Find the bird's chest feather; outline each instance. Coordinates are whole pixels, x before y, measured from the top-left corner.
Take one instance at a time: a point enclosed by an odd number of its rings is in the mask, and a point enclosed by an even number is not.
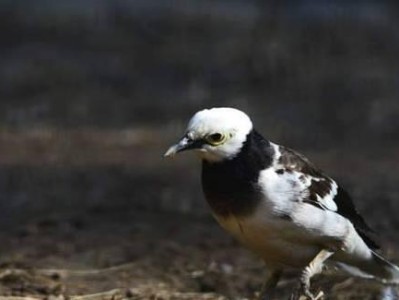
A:
[[[224,216],[214,214],[218,222],[222,227],[236,238],[245,246],[259,255],[267,264],[272,265],[290,267],[301,267],[307,264],[317,253],[318,247],[304,242],[303,233],[295,226],[290,221],[279,218],[270,213],[269,209],[261,206],[257,210],[258,212],[249,216],[238,217],[234,215]]]
[[[247,136],[247,139],[238,155],[232,159],[225,160],[217,163],[211,163],[204,160],[202,164],[202,184],[204,193],[207,200],[214,213],[221,216],[227,216],[231,214],[238,216],[251,215],[262,200],[263,193],[258,183],[259,176],[262,170],[270,166],[272,161],[273,150],[270,146],[270,144],[254,131]]]
[[[202,180],[204,193],[216,219],[223,228],[234,236],[247,247],[260,255],[264,260],[292,266],[301,266],[309,261],[318,250],[314,246],[300,245],[302,238],[303,232],[293,223],[288,212],[292,208],[287,205],[286,197],[279,197],[279,195],[287,195],[286,187],[279,182],[274,176],[265,175],[261,169],[252,175],[236,166],[212,165],[203,167]]]
[[[204,193],[207,201],[215,215],[226,217],[230,215],[241,216],[249,215],[254,212],[256,208],[262,200],[262,192],[257,183],[259,174],[258,170],[250,170],[239,164],[233,164],[229,163],[223,164],[208,164],[204,163],[202,173],[202,184]]]

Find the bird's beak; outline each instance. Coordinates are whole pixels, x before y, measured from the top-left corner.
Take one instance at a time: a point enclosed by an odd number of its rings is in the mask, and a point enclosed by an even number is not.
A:
[[[203,146],[203,141],[199,140],[192,140],[187,137],[183,137],[178,143],[172,146],[165,152],[164,157],[172,157],[179,152],[186,151],[186,150],[199,149]]]

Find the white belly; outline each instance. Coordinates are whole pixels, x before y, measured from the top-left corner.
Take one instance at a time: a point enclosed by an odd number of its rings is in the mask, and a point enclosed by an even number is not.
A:
[[[275,219],[271,219],[270,222],[261,222],[252,217],[238,218],[232,215],[226,218],[216,217],[216,219],[223,228],[234,236],[245,246],[260,256],[264,260],[267,265],[274,267],[286,267],[301,268],[307,265],[317,254],[322,249],[317,245],[312,243],[304,238],[300,230],[288,221]]]

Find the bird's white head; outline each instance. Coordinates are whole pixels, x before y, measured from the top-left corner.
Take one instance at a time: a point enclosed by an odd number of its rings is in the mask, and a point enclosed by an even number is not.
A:
[[[201,158],[211,162],[215,162],[233,158],[239,153],[247,136],[253,128],[250,118],[242,111],[232,108],[214,108],[210,109],[205,109],[198,112],[193,116],[189,122],[185,135],[178,143],[170,147],[164,156],[172,156],[179,152],[187,150],[196,150],[199,154]]]

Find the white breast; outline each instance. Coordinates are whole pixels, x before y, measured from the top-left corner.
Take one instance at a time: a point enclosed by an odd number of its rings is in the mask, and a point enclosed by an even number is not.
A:
[[[275,149],[275,155],[272,166],[260,172],[258,182],[258,186],[263,197],[261,201],[251,214],[244,216],[236,216],[231,214],[227,216],[215,216],[220,225],[234,236],[247,247],[257,253],[270,267],[288,267],[301,268],[308,264],[323,248],[333,248],[341,251],[334,256],[342,262],[348,261],[348,257],[363,258],[369,258],[371,252],[358,234],[349,220],[336,212],[337,208],[332,198],[338,190],[335,182],[332,186],[331,192],[320,201],[321,207],[304,201],[309,199],[309,188],[315,178],[309,174],[305,174],[295,170],[294,165],[283,172],[276,172],[282,167],[278,165],[278,159],[280,154],[276,145],[272,144]]]
[[[275,173],[275,169],[270,168],[261,172],[259,179],[259,185],[264,196],[262,201],[250,216],[240,217],[230,215],[226,217],[215,216],[221,226],[236,237],[239,241],[262,257],[267,264],[288,267],[302,267],[309,263],[321,249],[321,245],[332,245],[344,240],[351,228],[350,223],[343,217],[331,211],[321,209],[315,206],[301,201],[305,196],[307,182],[303,180],[298,180],[299,173],[291,172],[283,175]]]
[[[319,250],[318,246],[307,244],[298,243],[296,236],[296,229],[288,225],[285,221],[260,222],[254,218],[243,218],[239,219],[233,216],[225,218],[217,218],[220,225],[238,239],[242,244],[256,253],[264,260],[266,264],[272,267],[289,267],[300,268],[304,266],[317,254]]]

